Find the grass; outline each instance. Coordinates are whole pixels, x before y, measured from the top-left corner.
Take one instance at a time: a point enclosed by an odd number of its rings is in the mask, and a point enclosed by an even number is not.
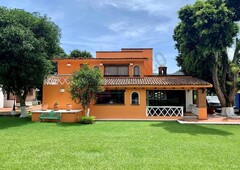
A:
[[[61,124],[32,122],[28,119],[21,119],[14,117],[0,117],[0,169],[99,169],[240,169],[240,127],[236,125],[182,125],[175,122],[146,122],[120,121],[98,122],[92,125],[71,124],[63,123]]]

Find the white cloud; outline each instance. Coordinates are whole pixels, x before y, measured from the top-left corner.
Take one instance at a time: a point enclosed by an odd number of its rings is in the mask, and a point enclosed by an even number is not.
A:
[[[175,24],[173,23],[167,23],[169,24],[166,23],[164,24],[162,24],[156,25],[155,30],[157,32],[167,33],[168,32],[173,28],[171,27]]]
[[[125,21],[121,21],[119,22],[113,23],[108,26],[109,29],[115,32],[118,32],[124,30],[128,27],[128,25]]]
[[[134,38],[143,36],[149,31],[149,27],[147,26],[141,26],[143,25],[138,23],[132,24],[134,23],[129,23],[126,21],[119,21],[121,22],[116,22],[109,25],[108,28],[109,29],[118,34],[118,36],[124,36],[126,38]]]
[[[142,11],[146,12],[151,15],[158,16],[166,16],[171,17],[175,16],[175,15],[181,6],[182,5],[182,1],[170,0],[165,1],[161,0],[120,0],[122,1],[114,0],[98,0],[97,2],[99,6],[103,7],[107,6],[111,6],[115,8],[122,9],[126,9],[132,11]],[[189,3],[193,3],[195,1],[193,0],[189,0],[188,4]]]

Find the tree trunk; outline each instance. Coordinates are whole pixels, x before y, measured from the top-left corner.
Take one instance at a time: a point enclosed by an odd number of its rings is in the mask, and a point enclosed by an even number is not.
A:
[[[232,107],[222,107],[221,110],[222,108],[221,113],[221,115],[224,116],[232,117],[236,116],[234,112],[234,108]]]
[[[28,117],[27,111],[26,110],[26,106],[21,106],[21,113],[20,118],[24,118]]]
[[[88,106],[85,110],[84,108],[85,116],[88,117],[89,117],[90,109]]]
[[[221,113],[222,115],[231,117],[236,116],[234,112],[233,103],[234,105],[234,99],[237,92],[238,91],[237,80],[239,72],[235,72],[230,69],[229,70],[229,78],[232,83],[232,85],[229,90],[229,92],[226,98],[226,107],[222,106],[222,111]],[[239,55],[240,46],[240,42],[236,37],[236,46],[232,62],[234,65],[238,65]]]
[[[26,104],[25,103],[28,92],[26,89],[23,93],[24,94],[19,94],[21,95],[17,94],[17,98],[18,97],[20,101],[21,113],[20,118],[24,118],[29,116],[28,115],[26,109]]]
[[[85,116],[88,117],[89,117],[90,113],[90,103],[88,103],[86,108],[85,111]]]
[[[220,83],[218,77],[218,60],[219,54],[218,52],[214,52],[215,61],[213,67],[213,72],[212,77],[215,90],[216,93],[218,97],[221,104],[222,109],[221,114],[221,115],[226,116],[237,116],[234,113],[234,107],[233,109],[232,105],[234,98],[235,93],[234,92],[236,88],[235,83],[236,80],[234,76],[233,84],[234,84],[229,95],[224,95],[223,91],[222,91]],[[225,81],[227,80],[223,80],[221,81]],[[226,88],[225,85],[224,88]],[[226,94],[226,91],[225,92]]]
[[[222,91],[219,81],[218,76],[218,54],[219,56],[218,52],[214,52],[215,61],[213,67],[212,78],[214,86],[215,91],[218,97],[222,107],[226,107],[226,100],[223,92]]]

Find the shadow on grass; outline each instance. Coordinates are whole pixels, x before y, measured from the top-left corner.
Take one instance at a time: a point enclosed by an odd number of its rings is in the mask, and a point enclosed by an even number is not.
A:
[[[58,123],[57,126],[62,127],[69,127],[82,126],[82,124],[78,123]]]
[[[59,123],[58,126],[61,127],[72,127],[79,126],[77,127],[82,126],[92,126],[90,125],[94,126],[94,124],[82,124],[77,122],[75,123],[69,122],[71,123]]]
[[[25,125],[35,123],[31,121],[31,117],[25,118],[21,118],[13,116],[0,116],[0,130],[6,129],[9,128],[23,126]]]
[[[197,135],[201,134],[206,135],[213,135],[226,136],[233,135],[233,133],[230,133],[230,132],[218,129],[211,128],[200,125],[193,125],[195,124],[187,125],[183,125],[176,122],[162,122],[158,123],[152,124],[149,126],[155,127],[159,127],[163,128],[171,133],[183,133],[193,135]]]

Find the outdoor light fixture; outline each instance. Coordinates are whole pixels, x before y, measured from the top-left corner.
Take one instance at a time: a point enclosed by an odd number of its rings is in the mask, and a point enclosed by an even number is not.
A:
[[[71,65],[71,63],[67,63],[67,67],[70,67]]]
[[[64,90],[66,89],[62,88],[58,91],[62,93],[66,91]]]
[[[103,64],[101,63],[98,65],[103,66]]]
[[[130,63],[130,66],[133,66],[133,63]]]

